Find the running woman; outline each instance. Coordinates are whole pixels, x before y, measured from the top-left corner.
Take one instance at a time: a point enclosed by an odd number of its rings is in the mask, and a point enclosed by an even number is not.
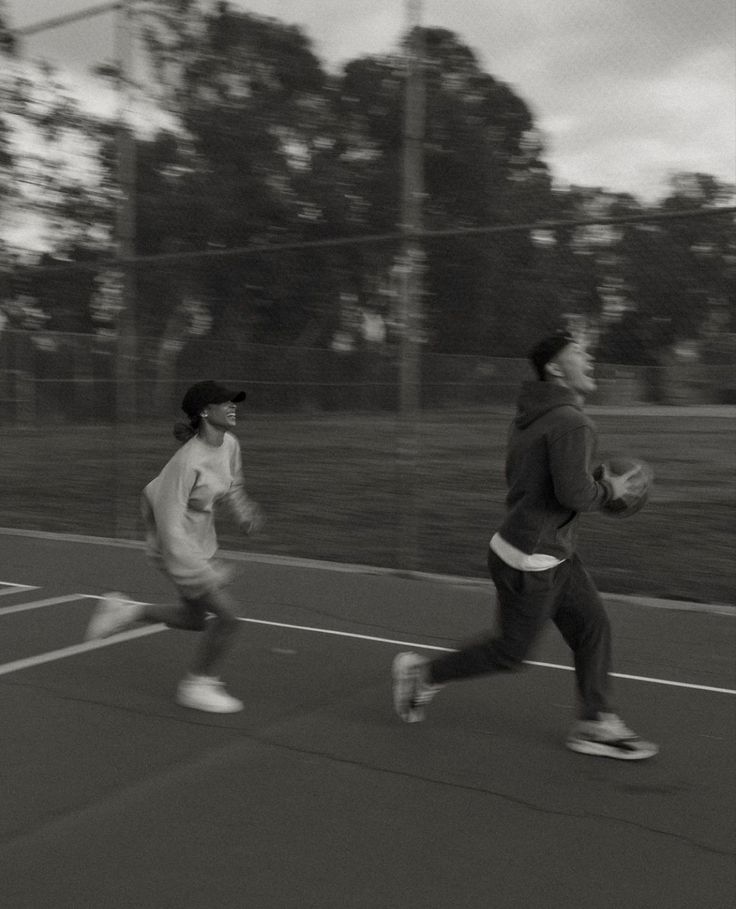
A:
[[[573,653],[581,716],[567,737],[567,747],[579,753],[637,761],[655,755],[659,748],[634,734],[615,713],[609,701],[611,642],[609,621],[599,593],[575,551],[578,513],[598,511],[609,501],[639,494],[641,479],[632,471],[617,478],[606,471],[600,482],[593,477],[597,430],[581,408],[584,398],[596,389],[592,359],[573,337],[560,333],[542,340],[529,354],[538,378],[523,385],[509,439],[506,467],[508,489],[506,517],[490,542],[488,565],[497,593],[499,631],[431,661],[411,652],[399,654],[393,664],[395,710],[404,722],[424,720],[426,706],[444,684],[473,676],[519,669],[547,619],[554,622]]]
[[[214,521],[214,506],[224,502],[246,533],[256,532],[264,523],[260,507],[247,496],[243,482],[240,446],[232,431],[236,424],[236,405],[246,398],[245,392],[232,390],[212,381],[202,381],[188,388],[181,404],[189,422],[175,425],[174,434],[183,444],[142,493],[142,509],[148,556],[170,579],[179,593],[180,603],[164,605],[144,605],[130,601],[117,592],[104,596],[90,622],[86,636],[89,641],[107,637],[138,623],[165,623],[168,627],[202,632],[190,673],[180,682],[177,692],[178,703],[189,708],[218,713],[241,711],[243,703],[228,693],[215,673],[239,628],[237,616],[225,588],[231,579],[231,570],[215,557],[218,546]]]

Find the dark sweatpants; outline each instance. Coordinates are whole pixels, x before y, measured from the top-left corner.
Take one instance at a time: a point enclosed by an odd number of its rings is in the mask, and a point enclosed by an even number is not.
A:
[[[460,649],[432,660],[430,664],[430,681],[437,684],[477,675],[519,669],[547,619],[554,621],[572,651],[583,719],[597,719],[599,712],[611,712],[607,697],[611,655],[611,638],[609,621],[599,594],[591,578],[576,554],[548,571],[522,572],[507,565],[490,549],[487,564],[497,591],[499,627],[495,635],[464,646]]]

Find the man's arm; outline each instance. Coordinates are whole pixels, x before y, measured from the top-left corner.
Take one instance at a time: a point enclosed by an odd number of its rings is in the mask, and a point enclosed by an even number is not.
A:
[[[581,424],[562,432],[549,441],[550,469],[556,498],[564,507],[576,512],[590,512],[600,510],[605,503],[616,497],[610,477],[604,477],[599,481],[594,479],[593,474],[592,460],[595,443],[594,431],[587,425]]]

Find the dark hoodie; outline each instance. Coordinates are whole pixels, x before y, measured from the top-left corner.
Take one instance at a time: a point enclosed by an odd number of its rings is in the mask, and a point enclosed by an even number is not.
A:
[[[572,555],[575,547],[578,513],[599,510],[611,497],[610,486],[593,478],[597,439],[595,425],[585,414],[574,391],[560,385],[539,381],[530,381],[523,384],[517,407],[517,413],[510,432],[506,464],[507,496],[507,513],[499,531],[502,538],[526,554],[540,553],[564,559]]]

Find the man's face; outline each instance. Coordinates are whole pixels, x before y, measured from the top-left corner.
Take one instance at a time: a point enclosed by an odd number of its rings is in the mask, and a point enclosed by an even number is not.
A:
[[[578,343],[574,342],[563,348],[550,362],[548,371],[557,381],[581,395],[587,395],[592,393],[596,390],[597,386],[594,376],[594,361],[591,355]]]

